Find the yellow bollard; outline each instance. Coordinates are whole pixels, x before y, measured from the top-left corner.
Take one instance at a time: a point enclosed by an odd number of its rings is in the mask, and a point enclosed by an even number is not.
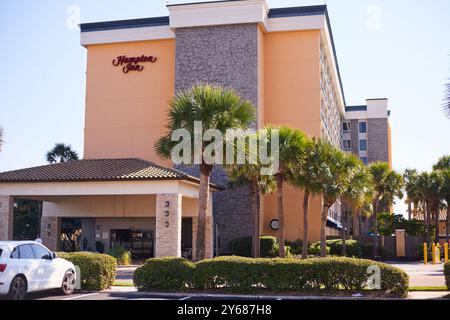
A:
[[[435,243],[432,243],[432,264],[435,264],[436,262],[436,247]]]
[[[448,243],[445,243],[444,246],[444,262],[447,263],[448,261],[448,251],[449,247]]]
[[[428,254],[427,247],[427,243],[424,243],[423,247],[424,259],[424,264],[426,265],[428,262]]]

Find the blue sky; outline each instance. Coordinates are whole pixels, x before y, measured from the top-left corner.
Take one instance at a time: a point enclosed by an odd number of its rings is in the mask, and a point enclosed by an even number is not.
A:
[[[450,76],[450,21],[447,16],[450,11],[450,0],[413,1],[399,0],[327,0],[347,104],[362,104],[366,98],[388,97],[390,101],[394,167],[399,170],[412,167],[427,171],[442,154],[450,154],[450,120],[446,119],[441,110],[443,94],[443,85]],[[4,128],[6,142],[0,155],[0,171],[45,164],[45,155],[55,142],[64,142],[70,144],[81,154],[83,149],[86,50],[79,45],[79,30],[73,27],[76,21],[87,22],[168,15],[164,0],[129,0],[63,1],[1,0],[0,5],[0,125]],[[276,7],[321,4],[325,1],[281,0],[268,0],[269,7]],[[396,205],[396,212],[403,213],[405,205]]]

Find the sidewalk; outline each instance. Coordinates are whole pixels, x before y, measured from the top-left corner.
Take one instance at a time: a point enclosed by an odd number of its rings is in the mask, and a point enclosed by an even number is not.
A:
[[[445,287],[445,278],[443,272],[443,263],[434,265],[430,264],[424,265],[423,262],[390,262],[386,262],[387,263],[395,267],[399,268],[403,270],[409,275],[410,279],[409,287]]]

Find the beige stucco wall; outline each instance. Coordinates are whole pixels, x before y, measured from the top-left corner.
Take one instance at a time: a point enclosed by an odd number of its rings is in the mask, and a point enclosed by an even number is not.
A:
[[[293,31],[268,33],[264,35],[264,124],[287,125],[301,130],[310,136],[321,137],[320,99],[320,31]],[[285,235],[288,240],[295,240],[301,238],[303,234],[303,214],[302,210],[303,198],[303,192],[291,186],[286,184],[284,191],[285,215]],[[317,241],[320,237],[320,224],[321,198],[317,197],[310,200],[309,227],[309,241]],[[276,194],[264,198],[263,224],[262,229],[264,234],[275,235],[277,234],[269,228],[269,222],[277,216]]]
[[[118,195],[116,196],[71,196],[53,197],[51,202],[44,202],[43,211],[43,216],[48,217],[75,217],[79,218],[84,217],[156,217],[156,195]],[[183,216],[188,217],[196,216],[198,213],[198,199],[194,198],[182,197],[182,208]],[[208,209],[207,215],[212,215],[212,202]]]
[[[157,158],[153,147],[154,141],[165,133],[165,121],[168,108],[168,101],[172,98],[174,91],[174,67],[175,39],[109,44],[88,46],[87,61],[86,104],[85,121],[84,150],[84,159],[103,158],[137,157],[164,163],[161,159]],[[124,55],[130,57],[144,55],[156,56],[158,60],[154,63],[142,63],[144,70],[140,72],[134,71],[124,74],[120,66],[116,67],[112,65],[112,60],[119,56]]]

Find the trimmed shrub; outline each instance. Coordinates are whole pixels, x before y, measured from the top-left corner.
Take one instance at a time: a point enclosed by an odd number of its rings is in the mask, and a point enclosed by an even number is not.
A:
[[[109,254],[115,258],[116,258],[118,266],[119,265],[130,265],[132,261],[131,252],[119,245],[116,245],[110,250]]]
[[[320,244],[320,240],[319,242],[315,242],[311,244],[308,248],[308,254],[313,255],[320,255],[321,251]],[[330,254],[330,248],[327,242],[326,249],[327,254]]]
[[[354,240],[346,240],[346,255],[349,257],[359,257],[361,256],[360,245],[358,241]],[[341,255],[342,253],[342,247],[343,243],[342,239],[337,239],[333,240],[326,240],[327,246],[331,247],[330,248],[330,254],[333,255]]]
[[[204,260],[194,264],[178,258],[151,259],[135,273],[135,283],[140,290],[153,290],[157,289],[168,290],[217,290],[241,293],[255,292],[259,289],[275,292],[305,293],[313,291],[331,292],[342,291],[353,292],[368,289],[368,280],[371,275],[369,267],[379,267],[381,279],[379,292],[403,297],[407,294],[409,281],[408,276],[404,271],[386,264],[369,260],[338,257],[308,259],[304,260],[294,259],[257,259],[242,257],[230,256]],[[166,271],[170,260],[181,269],[170,272]],[[143,270],[147,270],[149,274],[155,273],[147,279],[143,275]]]
[[[72,253],[58,253],[58,256],[72,262],[74,265],[79,267],[81,272],[81,288],[84,290],[103,290],[108,288],[114,284],[117,266],[117,262],[115,258],[109,255],[97,253],[83,252],[76,252]]]
[[[135,271],[133,281],[138,290],[157,291],[155,290],[172,291],[184,291],[192,285],[192,278],[194,274],[193,272],[195,267],[194,263],[189,260],[182,258],[176,258],[166,257],[164,258],[155,258],[147,260],[146,263]]]
[[[285,244],[291,248],[291,253],[294,255],[301,255],[302,253],[302,249],[303,241],[300,239],[293,241],[286,241]]]
[[[444,273],[445,277],[446,285],[449,291],[450,289],[450,262],[448,262],[444,264]]]
[[[231,240],[229,244],[229,249],[231,253],[236,256],[247,257],[251,257],[252,245],[252,237],[239,237]],[[276,238],[271,236],[260,236],[260,253],[261,257],[269,258],[272,257],[277,257],[279,252],[279,247]],[[289,246],[285,246],[286,256],[291,256],[291,251]]]

